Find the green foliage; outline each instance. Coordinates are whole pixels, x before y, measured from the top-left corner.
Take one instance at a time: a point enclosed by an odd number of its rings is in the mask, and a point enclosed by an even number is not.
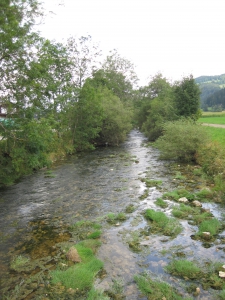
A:
[[[176,118],[174,113],[173,102],[173,92],[172,88],[165,78],[162,77],[162,74],[157,74],[152,80],[149,85],[139,90],[140,95],[141,99],[136,110],[136,116],[138,125],[148,138],[150,140],[156,140],[162,133],[162,126],[165,121],[172,120]]]
[[[151,221],[151,230],[154,232],[158,232],[168,236],[174,237],[178,235],[182,230],[182,227],[176,219],[167,217],[163,212],[157,212],[151,209],[147,209],[145,212],[145,217],[146,219]]]
[[[148,186],[148,188],[158,186],[162,184],[162,181],[160,180],[153,180],[146,178],[141,178],[140,180],[143,182],[145,182],[147,188]]]
[[[20,270],[20,268],[27,264],[30,260],[30,259],[24,256],[20,255],[16,257],[15,257],[10,264],[10,268],[16,271]]]
[[[96,259],[94,255],[92,250],[85,245],[86,244],[82,242],[75,245],[82,262],[76,264],[72,266],[65,270],[61,270],[59,269],[51,272],[51,282],[54,284],[60,283],[67,288],[71,288],[80,291],[84,291],[91,290],[93,283],[94,278],[103,266],[103,264],[100,260]]]
[[[117,214],[113,213],[109,213],[106,218],[106,221],[111,224],[115,224],[114,225],[120,221],[125,221],[127,218],[125,213],[121,212]]]
[[[195,199],[195,195],[191,193],[185,189],[175,189],[177,190],[172,190],[174,191],[164,193],[162,197],[164,198],[162,199],[169,199],[177,201],[179,200],[179,198],[184,197],[185,197],[189,200],[191,200],[191,201]]]
[[[218,233],[221,228],[221,224],[219,220],[215,218],[211,218],[213,219],[205,220],[201,223],[200,222],[199,230],[197,234],[200,235],[204,234],[202,233],[205,232],[210,232],[211,235],[215,235],[218,234]]]
[[[95,231],[91,233],[86,237],[89,239],[96,239],[100,237],[102,233],[99,229],[98,231]]]
[[[191,120],[187,119],[182,119],[177,121],[165,123],[163,127],[163,135],[155,142],[155,146],[161,151],[161,158],[166,159],[176,159],[187,162],[194,161],[196,160],[196,155],[200,147],[207,141],[208,137],[207,133],[201,125],[197,124]]]
[[[192,298],[184,298],[181,296],[179,294],[172,286],[167,283],[160,280],[152,280],[150,276],[148,274],[145,274],[141,275],[135,275],[134,278],[137,284],[139,289],[144,295],[148,297],[148,299],[155,300],[167,299],[168,300],[179,300],[184,299],[189,300]]]
[[[185,278],[196,279],[194,278],[199,278],[202,274],[201,268],[199,268],[196,264],[191,261],[189,261],[184,259],[182,260],[174,260],[169,263],[165,268],[167,272],[172,273],[170,274],[181,276]]]
[[[208,175],[212,177],[222,176],[222,178],[224,178],[225,158],[225,150],[219,143],[215,142],[213,142],[202,145],[202,147],[198,149],[197,157],[197,161],[201,166],[202,170]]]
[[[88,295],[87,300],[110,300],[110,298],[109,297],[104,295],[104,292],[100,291],[102,290],[97,290],[93,288],[89,291]]]
[[[95,258],[92,258],[89,262],[85,263],[80,263],[71,267],[64,271],[62,270],[58,270],[54,271],[51,273],[52,279],[52,283],[55,284],[60,283],[66,287],[67,288],[77,289],[80,291],[91,289],[93,282],[95,276],[99,270],[103,267],[103,263],[99,260]]]
[[[157,200],[155,202],[156,205],[161,207],[164,208],[168,207],[168,204],[161,198],[157,198]]]
[[[189,217],[188,216],[190,217],[190,215],[195,214],[196,214],[196,208],[193,208],[187,205],[181,203],[179,207],[178,206],[174,206],[174,209],[173,207],[172,212],[173,216],[181,219],[185,219]]]
[[[196,84],[194,79],[192,75],[188,76],[190,77],[184,77],[181,81],[176,83],[174,87],[174,92],[175,98],[174,100],[176,112],[178,116],[189,117],[194,118],[192,119],[197,120],[199,116],[200,104],[200,93],[199,86]]]

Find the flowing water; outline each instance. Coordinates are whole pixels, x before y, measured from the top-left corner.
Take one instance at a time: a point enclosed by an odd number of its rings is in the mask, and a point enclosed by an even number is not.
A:
[[[128,137],[126,142],[117,148],[105,147],[67,159],[57,163],[52,167],[51,172],[43,170],[24,178],[18,183],[0,192],[0,280],[1,295],[15,295],[4,299],[37,299],[35,292],[44,282],[33,283],[25,287],[23,292],[15,293],[16,289],[21,290],[25,284],[28,276],[43,273],[54,268],[57,243],[71,240],[71,235],[67,230],[68,226],[80,220],[85,220],[101,218],[110,212],[117,213],[123,211],[130,204],[135,205],[136,209],[125,222],[108,228],[104,232],[102,238],[103,243],[98,252],[99,258],[103,261],[107,276],[96,281],[96,287],[105,290],[111,287],[113,280],[121,280],[124,286],[125,298],[129,300],[136,299],[145,299],[138,291],[133,279],[134,275],[144,270],[149,271],[153,275],[173,284],[185,295],[182,289],[182,279],[173,277],[165,272],[164,268],[173,253],[184,252],[187,258],[199,260],[211,260],[224,261],[224,235],[213,244],[205,248],[201,242],[190,238],[196,230],[195,226],[189,225],[187,221],[181,221],[183,231],[175,240],[164,236],[153,235],[144,238],[141,242],[142,251],[137,253],[130,250],[127,242],[133,233],[145,228],[147,224],[142,215],[143,211],[147,208],[159,209],[153,202],[166,191],[174,189],[179,185],[186,184],[174,179],[174,171],[170,163],[158,160],[159,154],[157,150],[145,145],[146,141],[140,132],[133,130]],[[22,254],[28,256],[34,263],[32,272],[26,272],[18,273],[10,269],[10,265],[15,257]],[[161,186],[149,188],[147,196],[142,202],[139,198],[147,188],[141,178],[146,178],[163,181]],[[205,204],[217,218],[222,218],[221,207],[216,204]],[[213,292],[202,290],[197,299],[213,299]],[[202,185],[199,178],[191,178],[190,183],[194,189]],[[169,208],[164,210],[167,214],[171,213],[172,202],[168,200]],[[161,255],[161,251],[170,249],[169,254]],[[44,297],[39,299],[49,299]]]

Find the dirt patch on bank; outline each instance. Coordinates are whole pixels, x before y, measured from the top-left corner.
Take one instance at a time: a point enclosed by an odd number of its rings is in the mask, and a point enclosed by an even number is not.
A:
[[[202,123],[202,125],[207,126],[215,127],[220,128],[225,128],[225,125],[219,124],[214,124],[206,123]]]

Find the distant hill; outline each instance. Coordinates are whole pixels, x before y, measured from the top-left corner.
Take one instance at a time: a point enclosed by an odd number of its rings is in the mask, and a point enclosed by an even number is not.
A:
[[[199,85],[201,92],[201,107],[202,109],[207,111],[208,110],[217,111],[223,109],[225,109],[225,74],[220,74],[222,75],[208,76],[202,76],[195,78],[196,83]]]

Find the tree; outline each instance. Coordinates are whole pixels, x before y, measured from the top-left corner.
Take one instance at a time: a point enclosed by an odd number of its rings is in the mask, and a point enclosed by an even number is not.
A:
[[[0,60],[0,104],[7,107],[8,113],[10,113],[12,96],[12,92],[16,86],[16,81],[21,73],[21,69],[25,66],[27,62],[33,58],[34,51],[34,46],[36,43],[37,35],[31,31],[36,16],[40,15],[39,4],[37,0],[2,0],[0,4]]]
[[[153,141],[157,139],[162,133],[163,125],[166,121],[175,119],[174,106],[173,101],[174,99],[173,90],[169,82],[160,74],[156,74],[152,79],[147,86],[140,89],[140,98],[139,103],[136,108],[136,117],[137,123],[140,129],[144,132],[148,139]]]
[[[105,78],[107,83],[107,87],[118,97],[119,97],[121,101],[130,101],[134,96],[134,89],[137,85],[138,79],[136,74],[134,70],[134,65],[128,60],[122,57],[118,54],[116,50],[113,50],[103,63],[101,73],[94,75],[100,75]]]
[[[174,85],[174,94],[175,96],[174,101],[177,115],[180,116],[186,117],[190,117],[196,120],[199,116],[200,106],[200,91],[199,87],[196,83],[192,75],[188,76],[190,77],[185,77]]]
[[[97,65],[99,64],[98,60],[102,52],[98,48],[98,46],[93,43],[90,35],[86,36],[88,37],[82,36],[78,39],[76,39],[73,37],[69,38],[66,45],[71,65],[73,68],[72,75],[73,73],[73,81],[75,86],[81,88],[88,77],[91,77],[92,73],[97,70]]]

